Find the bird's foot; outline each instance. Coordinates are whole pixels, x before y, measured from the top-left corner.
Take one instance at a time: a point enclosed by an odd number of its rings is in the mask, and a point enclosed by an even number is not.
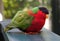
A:
[[[30,35],[36,34],[40,34],[42,32],[25,32],[25,34],[32,34]]]

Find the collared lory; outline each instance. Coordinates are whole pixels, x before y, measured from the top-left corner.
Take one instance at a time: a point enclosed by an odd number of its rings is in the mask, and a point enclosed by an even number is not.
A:
[[[14,17],[11,22],[4,30],[7,31],[13,28],[17,28],[22,31],[27,33],[31,32],[30,33],[36,32],[40,32],[40,31],[43,27],[44,26],[47,14],[49,14],[48,10],[44,7],[36,7],[31,10],[23,11],[18,11],[16,15]]]

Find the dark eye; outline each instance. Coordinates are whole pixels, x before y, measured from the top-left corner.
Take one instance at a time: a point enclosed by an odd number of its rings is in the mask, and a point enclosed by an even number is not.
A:
[[[39,7],[39,11],[40,10],[46,14],[49,14],[48,9],[44,7]]]

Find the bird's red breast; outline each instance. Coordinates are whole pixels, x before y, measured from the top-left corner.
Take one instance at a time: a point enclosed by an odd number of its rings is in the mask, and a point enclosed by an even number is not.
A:
[[[26,32],[39,32],[42,28],[45,23],[46,16],[47,15],[42,12],[43,11],[37,10],[39,11],[35,14],[34,14],[30,11],[29,15],[30,13],[34,18],[32,21],[31,25],[26,29]]]

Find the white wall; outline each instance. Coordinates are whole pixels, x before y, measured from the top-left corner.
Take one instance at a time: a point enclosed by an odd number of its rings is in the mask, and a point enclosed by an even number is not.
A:
[[[0,21],[4,20],[3,19],[1,12],[0,15]]]
[[[47,18],[44,26],[44,28],[45,28],[51,31],[51,21],[49,17],[48,20]]]

